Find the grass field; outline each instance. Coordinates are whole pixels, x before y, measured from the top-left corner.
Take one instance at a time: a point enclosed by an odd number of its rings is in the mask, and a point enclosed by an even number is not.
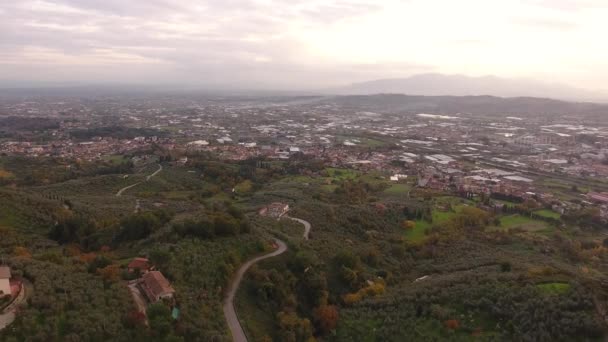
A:
[[[539,290],[544,294],[553,295],[559,295],[567,293],[570,289],[571,285],[567,283],[555,282],[551,282],[553,283],[548,283],[538,284],[536,285]]]
[[[424,240],[426,236],[426,231],[431,227],[430,223],[424,220],[417,220],[414,228],[410,230],[406,231],[406,232],[405,236],[408,241],[416,243]]]
[[[359,137],[360,136],[355,137],[347,136],[337,136],[337,141],[341,143],[348,141],[355,143],[357,146],[364,147],[375,148],[384,146],[388,145],[386,144],[388,143],[381,140],[373,138]]]
[[[103,160],[108,161],[114,164],[120,164],[125,163],[129,161],[129,158],[122,155],[108,155],[102,157]]]
[[[407,184],[391,184],[390,187],[384,190],[384,193],[388,195],[393,195],[395,196],[400,195],[404,195],[412,188]]]
[[[541,210],[540,210],[533,212],[536,214],[544,217],[556,219],[560,219],[561,217],[562,216],[558,213],[551,210],[545,209]]]
[[[328,184],[326,185],[322,185],[321,188],[322,189],[327,192],[333,193],[336,189],[338,186],[336,185]]]
[[[520,215],[511,215],[507,216],[500,217],[500,229],[515,229],[517,228],[525,230],[529,232],[537,232],[549,229],[549,225],[545,222]]]
[[[454,206],[455,211],[447,211],[433,210],[432,216],[434,221],[431,223],[424,220],[415,220],[416,224],[414,228],[406,232],[405,237],[410,241],[416,243],[424,240],[426,236],[425,232],[434,225],[440,225],[446,222],[454,216],[464,205],[459,206]]]
[[[328,176],[332,178],[334,180],[350,180],[355,179],[358,175],[356,171],[349,169],[330,168],[326,168],[325,170]]]

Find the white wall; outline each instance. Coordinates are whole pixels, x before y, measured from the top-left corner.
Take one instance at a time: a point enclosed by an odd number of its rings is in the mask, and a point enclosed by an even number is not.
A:
[[[0,291],[4,293],[4,295],[10,295],[11,293],[11,291],[9,279],[0,279]]]

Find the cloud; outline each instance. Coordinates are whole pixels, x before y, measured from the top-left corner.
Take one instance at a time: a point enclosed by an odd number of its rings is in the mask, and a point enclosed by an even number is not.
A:
[[[575,11],[590,10],[598,8],[606,8],[608,5],[605,1],[601,0],[533,0],[532,3],[538,6],[544,7],[550,9],[564,11]]]
[[[116,81],[127,75],[135,81],[203,83],[207,82],[296,87],[320,87],[375,78],[399,77],[421,72],[439,72],[525,76],[535,73],[556,74],[558,68],[573,71],[567,77],[579,81],[592,74],[584,69],[605,70],[608,50],[594,43],[607,28],[600,0],[518,0],[511,2],[483,0],[247,0],[22,0],[0,2],[0,75],[29,80],[54,80],[58,78],[86,81]]]
[[[513,21],[517,24],[533,29],[540,29],[552,31],[563,31],[576,29],[580,25],[577,23],[572,21],[555,19],[547,18],[518,18]]]

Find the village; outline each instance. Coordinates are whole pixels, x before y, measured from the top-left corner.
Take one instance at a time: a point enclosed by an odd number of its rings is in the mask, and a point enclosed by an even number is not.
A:
[[[486,194],[523,199],[533,198],[552,205],[560,212],[587,204],[600,206],[605,219],[608,187],[603,182],[608,176],[608,127],[588,126],[567,116],[543,116],[525,119],[514,115],[502,116],[483,116],[468,114],[405,114],[352,109],[332,102],[287,104],[267,102],[252,103],[248,100],[224,101],[209,98],[196,101],[175,99],[171,102],[150,101],[135,106],[117,101],[101,110],[76,100],[3,103],[3,108],[22,120],[44,113],[53,122],[54,128],[46,131],[45,143],[36,142],[37,131],[24,128],[17,136],[0,140],[0,154],[34,157],[48,157],[88,161],[110,160],[112,156],[133,155],[132,162],[136,165],[146,155],[141,152],[154,148],[164,150],[174,156],[172,163],[184,166],[188,164],[188,153],[212,153],[222,159],[240,161],[254,158],[279,161],[294,158],[322,160],[329,167],[348,168],[365,172],[380,171],[398,181],[406,176],[417,180],[417,186],[476,195]],[[572,191],[578,190],[578,198],[560,198],[541,181],[549,177],[582,184]],[[109,134],[107,126],[125,127],[120,134]]]

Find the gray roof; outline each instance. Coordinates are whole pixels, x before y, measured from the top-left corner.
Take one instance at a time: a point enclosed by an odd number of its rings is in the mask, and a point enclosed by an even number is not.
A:
[[[0,279],[10,279],[11,277],[10,267],[6,266],[0,266]]]

